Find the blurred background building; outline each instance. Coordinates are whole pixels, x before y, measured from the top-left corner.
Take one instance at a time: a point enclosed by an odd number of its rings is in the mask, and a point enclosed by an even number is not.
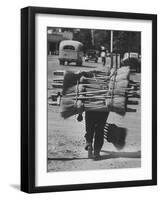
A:
[[[65,30],[61,28],[48,28],[47,33],[47,44],[48,42],[47,47],[48,55],[58,55],[59,45],[59,43],[63,40],[72,40],[73,38],[73,32],[72,32],[69,30]]]

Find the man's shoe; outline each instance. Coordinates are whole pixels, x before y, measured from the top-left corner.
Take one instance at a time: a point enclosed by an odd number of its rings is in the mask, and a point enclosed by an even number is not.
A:
[[[93,151],[92,146],[88,146],[88,158],[93,158],[93,154],[92,149]]]
[[[101,160],[100,152],[94,152],[93,159],[96,161]]]

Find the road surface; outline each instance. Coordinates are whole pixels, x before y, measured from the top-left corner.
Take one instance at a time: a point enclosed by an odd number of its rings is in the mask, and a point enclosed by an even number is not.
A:
[[[132,168],[141,167],[141,124],[140,101],[138,105],[129,106],[138,110],[134,113],[128,113],[123,117],[120,116],[114,113],[110,113],[109,117],[107,121],[110,123],[114,123],[119,126],[127,128],[127,132],[126,143],[125,147],[119,152],[112,144],[105,141],[101,153],[101,160],[97,161],[92,160],[87,158],[87,153],[84,149],[85,143],[85,137],[84,139],[85,129],[84,120],[78,123],[75,116],[65,120],[60,116],[60,106],[48,106],[48,167],[47,165],[48,172],[63,171],[85,170],[98,169],[109,169],[128,168]],[[51,88],[51,84],[53,79],[53,71],[58,69],[67,70],[83,70],[104,69],[100,61],[97,63],[84,62],[82,67],[76,66],[74,64],[69,66],[60,66],[58,60],[57,56],[49,56],[48,59],[48,87]],[[140,74],[133,74],[132,78],[140,81]],[[48,90],[48,96],[50,96],[51,90]]]

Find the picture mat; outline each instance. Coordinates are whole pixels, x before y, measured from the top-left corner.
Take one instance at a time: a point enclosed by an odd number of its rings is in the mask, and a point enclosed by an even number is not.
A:
[[[152,178],[152,20],[138,20],[124,19],[110,18],[88,17],[69,16],[44,14],[37,14],[36,17],[35,37],[36,57],[36,98],[35,102],[36,106],[36,150],[35,148],[36,157],[35,164],[36,178],[35,182],[36,186],[41,186],[77,184],[90,183],[111,182],[124,181],[147,180]],[[60,172],[47,173],[47,27],[58,27],[81,28],[111,30],[137,31],[141,31],[141,96],[141,168],[119,169],[90,170],[86,171]]]

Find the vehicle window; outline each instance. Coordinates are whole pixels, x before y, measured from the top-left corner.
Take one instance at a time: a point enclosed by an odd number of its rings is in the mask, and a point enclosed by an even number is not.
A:
[[[66,47],[65,45],[63,49],[66,50],[75,50],[75,47],[71,45],[66,45]]]

